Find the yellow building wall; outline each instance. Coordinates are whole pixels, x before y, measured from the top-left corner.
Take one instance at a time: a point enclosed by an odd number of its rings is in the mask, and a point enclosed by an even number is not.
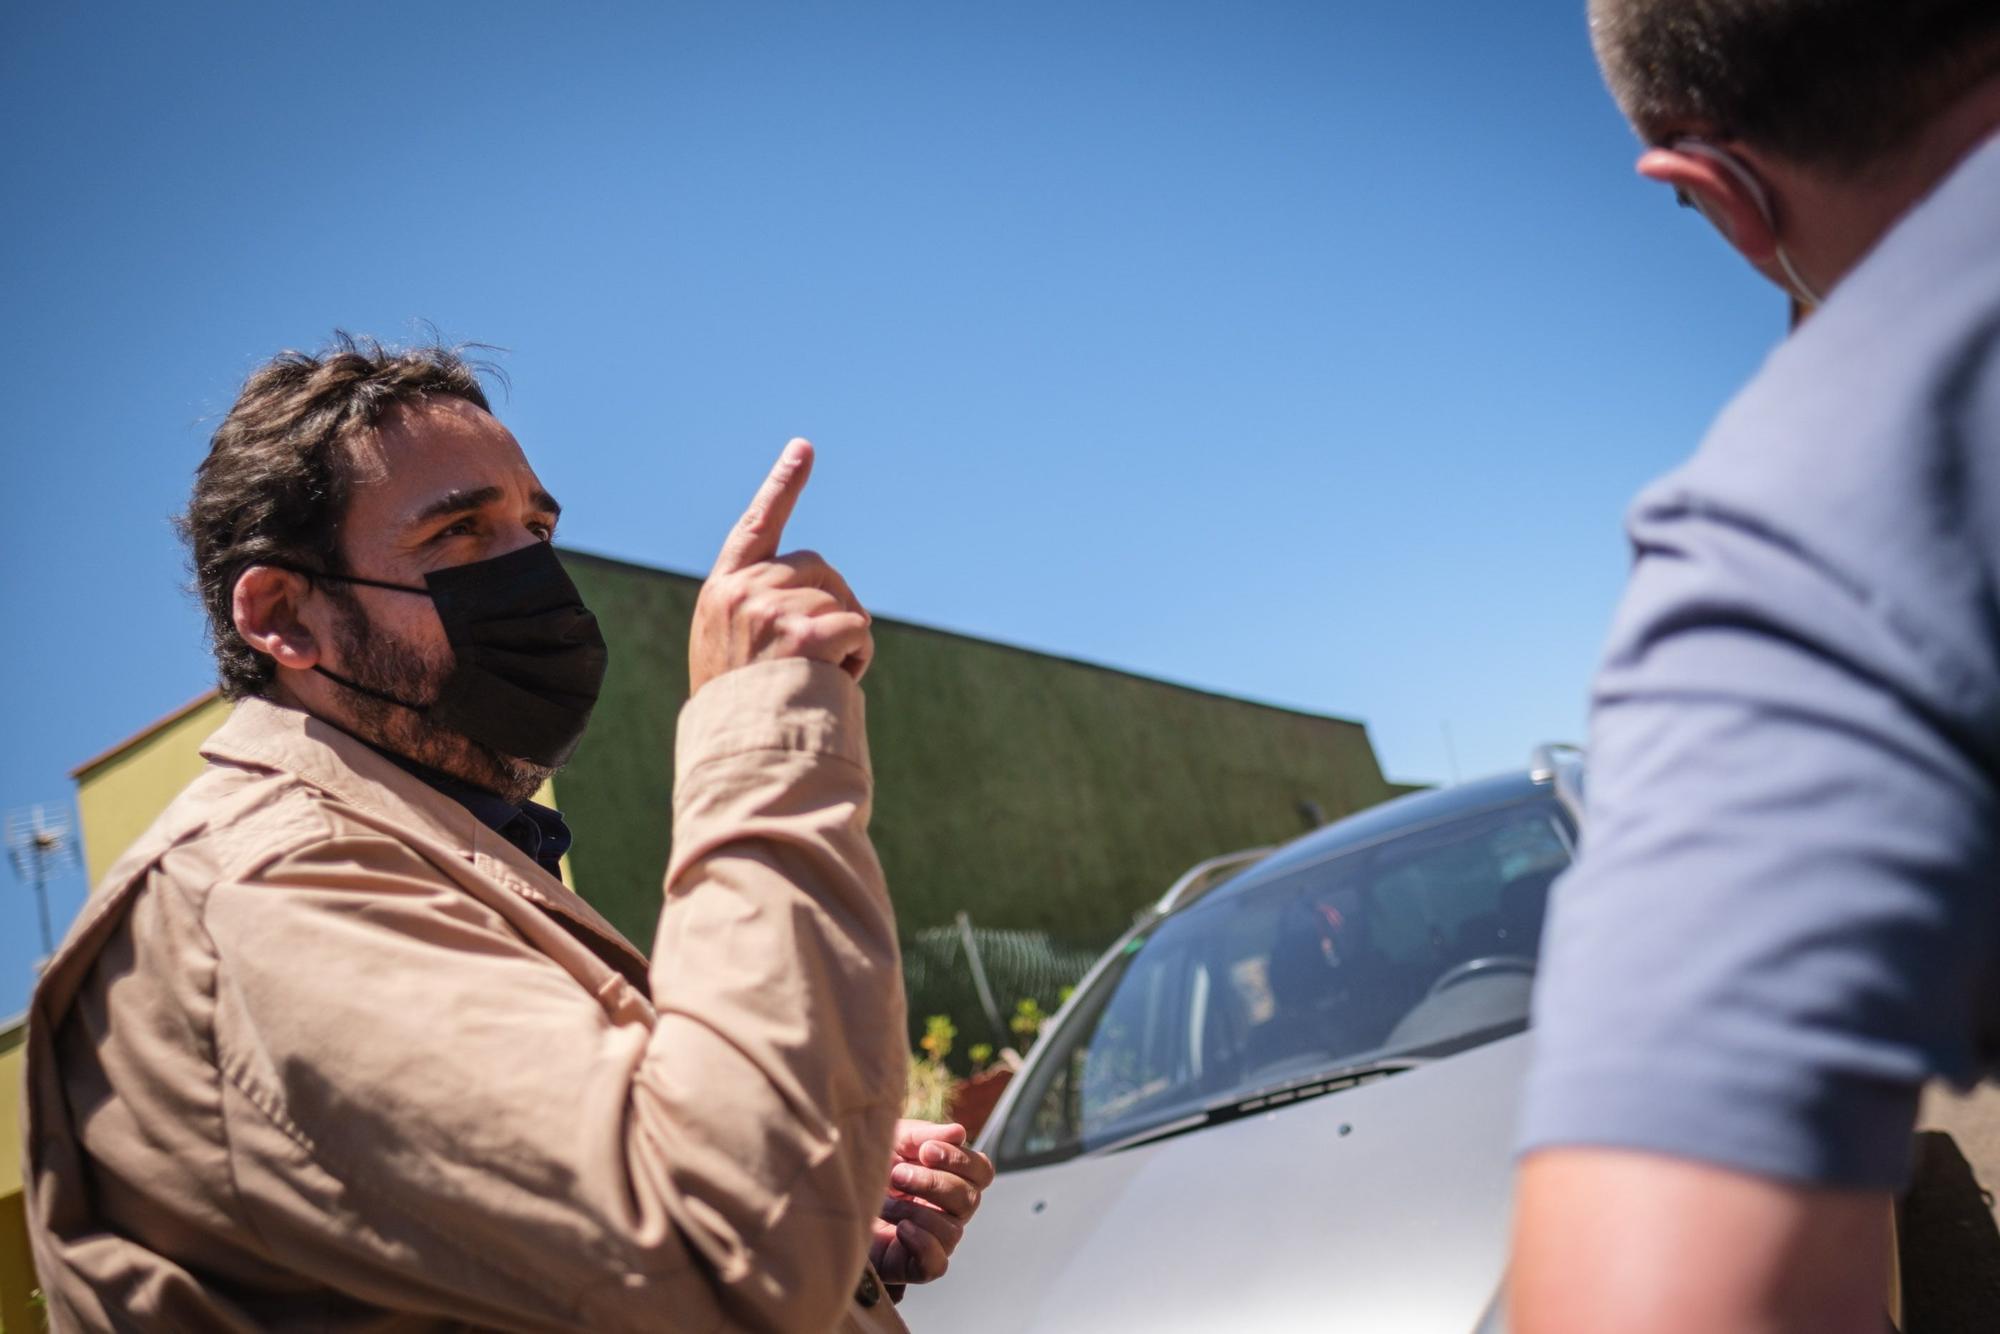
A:
[[[150,825],[171,799],[202,771],[201,746],[229,714],[231,705],[212,691],[151,728],[74,771],[87,872],[92,886],[97,885],[124,850]]]
[[[36,1285],[26,1234],[21,1177],[22,1135],[20,1105],[23,1071],[23,1028],[17,1026],[0,1033],[0,1330],[22,1332],[39,1330],[39,1321],[28,1301]]]

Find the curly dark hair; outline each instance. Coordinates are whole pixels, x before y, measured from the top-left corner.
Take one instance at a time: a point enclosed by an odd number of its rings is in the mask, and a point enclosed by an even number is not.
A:
[[[1847,171],[1863,171],[1907,142],[1934,117],[2000,70],[2000,7],[1991,0],[1588,0],[1593,41],[1612,92],[1640,134],[1654,143],[1674,125],[1695,122],[1807,164]]]
[[[195,591],[203,604],[223,695],[231,699],[266,693],[276,677],[273,660],[248,646],[235,627],[232,607],[236,580],[250,565],[272,561],[339,572],[345,568],[339,541],[351,476],[351,442],[372,429],[391,406],[439,395],[458,397],[490,411],[480,377],[494,369],[438,342],[399,349],[337,331],[329,345],[317,353],[283,352],[251,374],[211,439],[208,455],[198,468],[188,507],[174,522],[189,549]]]

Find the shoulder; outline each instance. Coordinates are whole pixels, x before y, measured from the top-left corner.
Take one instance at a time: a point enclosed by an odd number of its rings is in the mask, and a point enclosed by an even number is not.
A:
[[[2000,375],[2000,233],[1992,226],[1992,210],[2000,205],[2000,144],[1904,219],[1831,295],[1828,302],[1773,351],[1757,374],[1720,415],[1695,460],[1675,479],[1682,487],[1800,517],[1832,507],[1864,517],[1900,501],[1951,502],[1950,489],[1968,480],[1947,465],[2000,445],[2000,421],[1984,393]]]
[[[286,918],[362,910],[366,897],[436,898],[448,913],[471,911],[469,898],[456,892],[445,852],[345,804],[339,798],[292,774],[221,763],[212,765],[175,800],[107,878],[99,893],[130,900],[117,934],[168,934],[181,940],[180,951],[198,949],[216,959],[241,934],[280,931]]]
[[[144,878],[148,892],[178,899],[200,911],[217,886],[258,879],[269,867],[360,831],[353,818],[323,792],[291,774],[214,763],[170,804],[153,827],[134,845],[107,879],[107,887],[115,887],[129,879]]]
[[[186,878],[197,882],[224,874],[231,865],[254,855],[259,848],[307,841],[325,830],[325,818],[314,791],[293,775],[251,766],[211,761],[163,810],[113,864],[97,888],[100,895],[156,874],[162,862],[172,857]]]
[[[159,973],[178,975],[183,981],[212,969],[215,954],[202,926],[208,903],[219,885],[325,839],[333,826],[331,814],[304,784],[282,773],[214,762],[180,792],[113,865],[92,892],[77,921],[38,982],[37,996],[64,1014],[78,995],[102,988],[91,976]]]
[[[1607,666],[1632,665],[1671,636],[1776,636],[1846,672],[1884,684],[1949,717],[1972,718],[2000,704],[2000,642],[1991,631],[2000,558],[2000,245],[1991,260],[1961,282],[1931,288],[1932,276],[1889,270],[1861,273],[1780,350],[1723,413],[1691,462],[1642,491],[1627,515],[1636,566],[1613,633]]]

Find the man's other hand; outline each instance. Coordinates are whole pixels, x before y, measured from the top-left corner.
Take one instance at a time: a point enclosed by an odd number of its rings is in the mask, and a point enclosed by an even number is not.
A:
[[[756,662],[797,657],[837,664],[859,681],[874,653],[869,617],[837,571],[817,554],[807,551],[778,554],[783,531],[811,472],[813,448],[805,439],[793,439],[787,446],[740,520],[731,531],[698,598],[693,616],[689,651],[691,695],[716,676]]]
[[[1685,1334],[1878,1334],[1885,1328],[1890,1236],[1890,1193],[1803,1187],[1685,1160],[1631,1151],[1579,1147],[1541,1150],[1527,1156],[1520,1173],[1513,1257],[1508,1276],[1512,1334]]]
[[[897,1124],[890,1175],[890,1189],[871,1235],[870,1260],[880,1277],[890,1285],[933,1281],[945,1273],[951,1256],[995,1171],[989,1158],[966,1146],[966,1130],[958,1124],[903,1120]]]

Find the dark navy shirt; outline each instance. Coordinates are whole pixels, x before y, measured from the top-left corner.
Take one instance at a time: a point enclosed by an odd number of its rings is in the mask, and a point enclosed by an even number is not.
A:
[[[551,876],[562,879],[560,861],[572,845],[572,833],[559,812],[531,801],[516,805],[493,793],[364,741],[387,759],[463,806],[477,819],[526,854]],[[651,996],[651,985],[642,952],[621,938],[616,946],[598,931],[585,927],[570,912],[552,912],[552,918],[594,954],[623,975],[644,995]]]
[[[2000,139],[1993,139],[1897,225],[1727,408],[1692,462],[1642,493],[1627,520],[1636,560],[1594,689],[1587,819],[1579,862],[1556,889],[1535,1006],[1536,1058],[1525,1097],[1523,1146],[1599,1144],[1659,1152],[1801,1182],[1891,1188],[1905,1180],[1920,1085],[1934,1073],[1965,1085],[1992,1071],[2000,1037],[2000,596]]]
[[[552,875],[561,878],[560,859],[568,852],[574,837],[558,811],[531,801],[515,805],[496,794],[389,751],[371,746],[380,754],[436,790],[463,805],[476,819],[497,833]]]

